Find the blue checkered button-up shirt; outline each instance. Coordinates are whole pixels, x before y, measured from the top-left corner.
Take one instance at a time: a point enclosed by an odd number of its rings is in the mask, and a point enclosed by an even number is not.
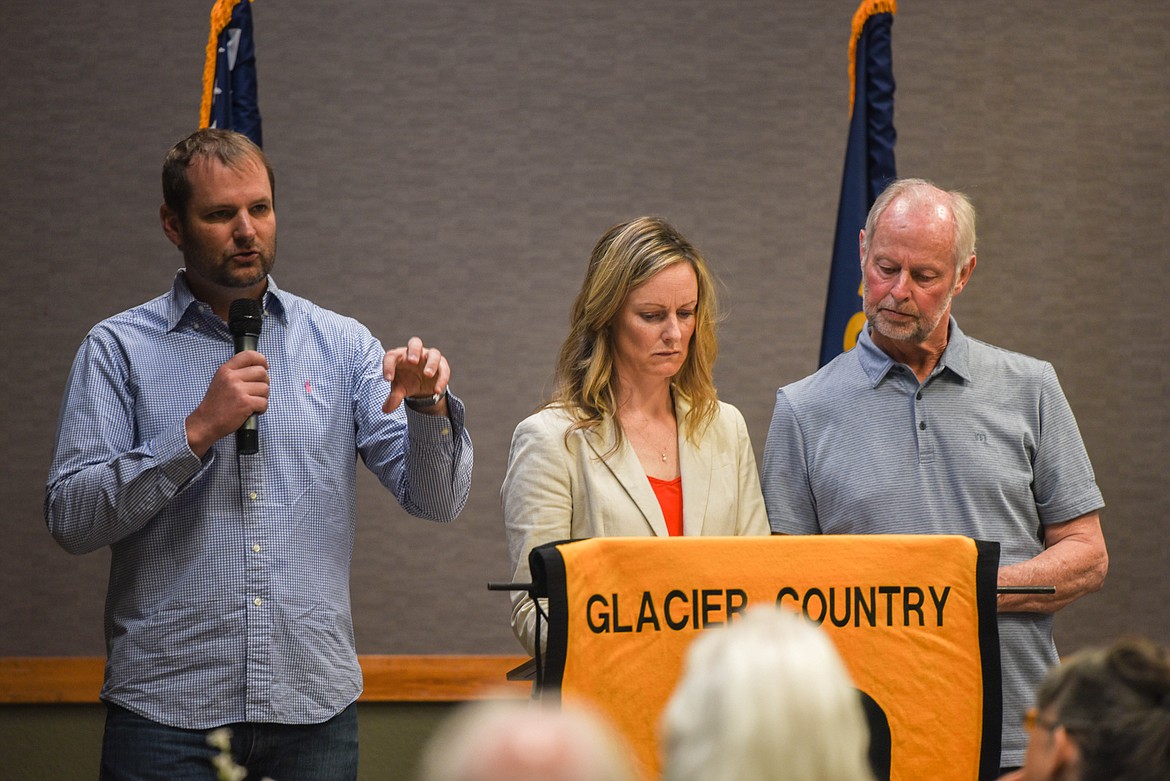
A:
[[[436,521],[451,521],[465,505],[471,482],[472,444],[463,424],[463,403],[450,396],[450,418],[407,412],[404,404],[390,416],[380,410],[390,389],[382,375],[383,348],[364,326],[278,289],[270,278],[258,348],[270,365],[269,410],[259,418],[260,453],[239,455],[233,435],[222,439],[200,460],[187,447],[184,419],[201,401],[215,371],[235,353],[225,322],[193,297],[180,271],[170,293],[104,321],[91,330],[78,353],[69,378],[46,495],[46,517],[51,533],[68,552],[83,553],[110,545],[112,557],[105,621],[108,658],[102,698],[167,725],[202,729],[238,721],[317,723],[330,718],[356,699],[363,686],[353,637],[348,584],[355,525],[356,461],[358,454],[409,513]]]

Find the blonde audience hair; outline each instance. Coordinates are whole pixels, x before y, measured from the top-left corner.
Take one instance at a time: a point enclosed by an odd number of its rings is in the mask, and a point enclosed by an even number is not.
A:
[[[606,722],[592,712],[573,706],[552,706],[526,700],[522,701],[485,701],[464,706],[443,724],[428,744],[422,756],[418,781],[636,781],[628,749]]]
[[[777,607],[754,608],[728,626],[704,631],[688,649],[683,676],[664,713],[665,781],[874,781],[867,759],[868,733],[860,698],[833,644],[824,631],[801,616]]]
[[[556,388],[548,405],[566,408],[576,419],[567,434],[579,429],[592,429],[608,419],[614,421],[618,444],[623,436],[615,416],[616,408],[612,326],[631,292],[665,269],[679,263],[690,263],[699,285],[694,329],[687,359],[673,381],[674,391],[692,404],[687,418],[689,439],[696,442],[717,413],[717,396],[712,371],[718,352],[716,332],[719,315],[713,278],[702,255],[671,225],[659,217],[642,217],[612,226],[597,243],[592,252],[583,284],[572,308],[569,332],[561,348],[556,368]]]

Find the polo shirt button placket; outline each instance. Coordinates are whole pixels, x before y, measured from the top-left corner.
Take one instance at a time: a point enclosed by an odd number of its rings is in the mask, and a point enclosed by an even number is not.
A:
[[[918,421],[916,435],[918,446],[919,464],[932,462],[934,451],[932,439],[925,433],[928,428],[923,402],[924,390],[920,385],[914,393],[914,403],[915,419]]]

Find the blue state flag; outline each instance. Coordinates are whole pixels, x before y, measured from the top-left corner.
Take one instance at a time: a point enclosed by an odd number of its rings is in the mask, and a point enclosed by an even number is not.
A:
[[[203,80],[200,126],[235,130],[247,136],[258,145],[262,145],[261,119],[258,104],[257,79],[251,8],[251,0],[217,0],[211,11],[210,30]]]
[[[864,0],[853,17],[850,51],[851,89],[851,120],[839,204],[819,363],[822,367],[839,354],[852,348],[865,322],[862,306],[858,237],[873,201],[896,176],[894,149],[896,137],[893,119],[894,101],[894,81],[892,67],[892,24],[896,6],[895,0]]]

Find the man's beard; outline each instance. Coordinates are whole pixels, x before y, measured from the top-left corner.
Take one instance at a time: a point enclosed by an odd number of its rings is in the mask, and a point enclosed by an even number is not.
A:
[[[207,257],[201,253],[194,258],[195,262],[187,261],[188,267],[194,266],[195,272],[210,282],[223,288],[236,289],[244,289],[253,287],[262,282],[270,272],[275,262],[275,238],[269,248],[257,245],[236,248],[228,255],[220,254],[209,262]],[[230,258],[240,251],[248,251],[258,253],[259,267],[238,268]]]
[[[883,306],[881,301],[864,307],[867,320],[878,333],[891,340],[920,344],[926,341],[935,330],[949,308],[954,293],[953,289],[940,304],[930,320],[924,320],[921,311],[905,312],[917,318],[907,323],[894,323],[881,317],[881,309],[891,309],[896,312],[900,310],[895,306]]]

